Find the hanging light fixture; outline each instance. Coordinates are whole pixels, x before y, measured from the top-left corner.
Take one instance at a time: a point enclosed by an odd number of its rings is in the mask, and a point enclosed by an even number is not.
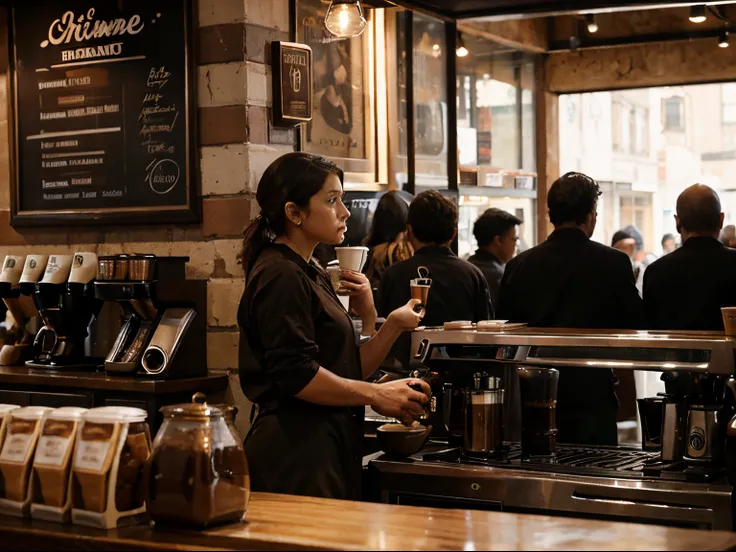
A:
[[[706,7],[703,3],[703,5],[696,5],[691,7],[690,11],[689,20],[694,23],[703,23],[706,19]]]
[[[334,35],[340,38],[350,38],[360,36],[365,29],[367,23],[359,0],[332,0],[325,17],[325,27]]]
[[[457,57],[465,57],[469,54],[469,50],[465,46],[460,32],[458,32],[457,35],[456,49],[456,53]]]
[[[584,16],[587,27],[589,33],[596,33],[599,29],[596,18],[595,14],[587,14]]]
[[[728,48],[729,46],[729,34],[728,30],[724,29],[720,34],[719,40],[719,44],[718,44],[720,48]]]

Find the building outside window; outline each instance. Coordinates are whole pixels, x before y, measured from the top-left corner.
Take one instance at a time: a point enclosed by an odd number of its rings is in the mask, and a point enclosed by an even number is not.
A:
[[[729,124],[736,124],[736,83],[729,83],[721,85],[722,107],[722,121],[724,125]]]
[[[684,130],[684,102],[682,97],[671,97],[663,99],[663,114],[664,130],[671,131],[680,131]]]

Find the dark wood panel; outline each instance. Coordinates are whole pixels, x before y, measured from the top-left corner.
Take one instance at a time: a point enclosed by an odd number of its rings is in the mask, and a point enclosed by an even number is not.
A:
[[[90,408],[94,406],[94,398],[92,393],[60,393],[32,392],[30,395],[30,406],[44,406],[58,408],[58,407],[71,406],[85,408]]]
[[[164,394],[200,391],[206,393],[221,391],[227,387],[228,378],[225,373],[212,372],[208,377],[167,380],[160,380],[130,377],[109,376],[104,373],[74,372],[41,372],[23,367],[6,367],[0,367],[0,389],[6,384],[14,384],[72,388],[94,390],[122,391],[138,393],[155,394]]]
[[[391,0],[395,4],[409,8],[427,11],[443,17],[454,18],[502,19],[510,16],[521,17],[543,16],[594,11],[618,11],[699,4],[696,2],[688,2],[668,0]],[[728,3],[724,0],[719,2],[709,2],[710,5]]]
[[[21,406],[30,406],[30,393],[21,391],[0,390],[0,404],[15,404]]]

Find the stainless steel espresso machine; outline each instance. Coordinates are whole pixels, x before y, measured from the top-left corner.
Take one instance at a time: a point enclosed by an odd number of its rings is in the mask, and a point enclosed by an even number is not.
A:
[[[370,462],[371,486],[379,491],[373,498],[386,503],[481,509],[593,518],[722,530],[735,529],[734,493],[725,468],[736,474],[736,425],[727,438],[727,425],[736,412],[736,385],[733,380],[735,340],[718,333],[562,330],[546,329],[480,330],[475,326],[464,329],[420,328],[412,334],[413,365],[433,386],[433,399],[429,422],[438,429],[420,452],[404,460],[381,455]],[[587,369],[648,370],[662,372],[667,393],[648,399],[648,423],[643,440],[647,447],[607,447],[555,443],[556,370],[571,366]],[[503,393],[503,389],[521,389],[521,400],[518,393]],[[498,437],[500,423],[505,428],[503,441]],[[508,432],[510,426],[520,426],[521,432]]]

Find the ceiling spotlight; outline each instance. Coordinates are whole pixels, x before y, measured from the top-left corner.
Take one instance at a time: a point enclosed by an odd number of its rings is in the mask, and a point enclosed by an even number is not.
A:
[[[332,0],[325,17],[325,27],[334,35],[340,38],[350,38],[360,36],[363,32],[367,24],[361,5],[359,0]]]
[[[595,14],[587,14],[584,16],[587,27],[589,33],[596,33],[599,29],[596,19]]]
[[[469,50],[465,46],[462,37],[461,33],[458,32],[457,36],[456,49],[456,53],[457,57],[465,57],[469,54]]]
[[[719,39],[719,44],[718,44],[720,48],[728,48],[729,46],[729,31],[725,30],[721,32]]]
[[[690,11],[689,20],[694,23],[703,23],[706,19],[706,5],[697,5],[691,7]]]

